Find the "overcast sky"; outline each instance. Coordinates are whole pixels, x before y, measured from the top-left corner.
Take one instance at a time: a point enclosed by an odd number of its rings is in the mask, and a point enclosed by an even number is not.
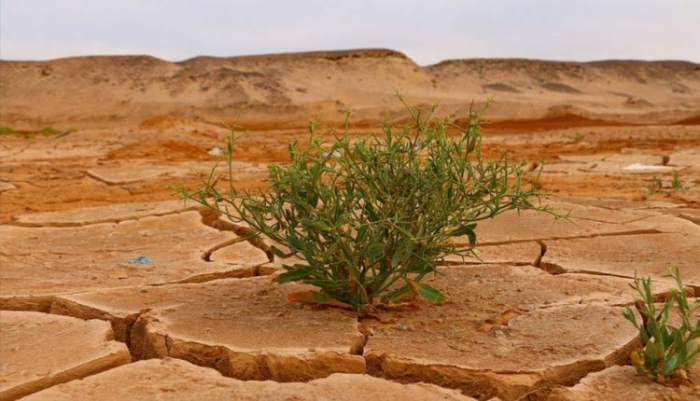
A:
[[[389,48],[403,52],[421,65],[433,64],[445,59],[493,57],[513,57],[581,61],[607,59],[678,59],[700,62],[700,0],[317,0],[0,0],[0,58],[7,60],[40,60],[80,55],[147,54],[171,61],[179,61],[199,55],[226,56],[289,52],[362,48]]]

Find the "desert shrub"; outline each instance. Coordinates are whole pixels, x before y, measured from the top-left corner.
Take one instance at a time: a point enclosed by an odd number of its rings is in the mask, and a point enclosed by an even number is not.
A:
[[[631,355],[632,362],[638,372],[662,384],[674,384],[685,380],[687,370],[695,363],[700,349],[697,338],[700,338],[700,319],[692,320],[693,313],[700,307],[700,302],[690,303],[677,268],[668,275],[676,281],[677,289],[673,289],[668,300],[662,304],[656,304],[652,291],[651,278],[644,279],[636,278],[630,286],[640,294],[641,299],[635,302],[635,306],[643,322],[638,322],[632,309],[628,307],[624,313],[624,317],[632,323],[639,331],[642,342],[642,347],[633,351]],[[680,321],[680,325],[673,325],[669,320],[672,311],[676,313]]]
[[[8,126],[0,126],[0,136],[3,135],[10,135],[14,133],[14,129],[12,127]]]
[[[59,133],[59,131],[55,129],[55,128],[51,126],[48,126],[41,129],[40,134],[45,136],[54,135]]]
[[[649,181],[649,184],[643,188],[643,192],[645,196],[651,196],[660,193],[670,196],[676,193],[682,193],[686,191],[685,185],[684,184],[679,173],[678,172],[674,172],[673,176],[668,186],[665,186],[663,180],[654,175]]]
[[[289,300],[310,303],[345,305],[355,310],[368,311],[380,306],[419,297],[430,302],[444,302],[444,294],[420,280],[436,271],[436,265],[448,255],[470,256],[477,239],[475,231],[478,222],[509,210],[548,209],[531,203],[541,195],[523,177],[523,164],[511,164],[505,154],[491,162],[482,157],[479,113],[468,112],[466,126],[459,126],[444,120],[431,118],[435,108],[424,118],[419,110],[404,103],[411,118],[410,123],[398,128],[385,121],[380,134],[367,137],[349,136],[347,126],[344,134],[333,133],[333,140],[327,143],[317,134],[318,124],[309,124],[310,140],[304,147],[295,142],[289,144],[290,164],[270,165],[269,192],[255,194],[240,191],[233,187],[231,166],[237,134],[232,128],[225,157],[229,167],[229,189],[218,190],[219,177],[209,176],[202,187],[194,192],[181,189],[181,195],[221,212],[234,222],[244,222],[261,235],[275,242],[273,252],[280,257],[296,256],[304,262],[284,266],[285,271],[276,278],[278,282],[302,281],[320,289],[291,294]],[[465,237],[462,246],[451,246],[449,240],[455,237]]]
[[[685,192],[686,190],[682,180],[681,179],[680,175],[678,172],[674,172],[673,178],[672,178],[670,186],[670,192]]]

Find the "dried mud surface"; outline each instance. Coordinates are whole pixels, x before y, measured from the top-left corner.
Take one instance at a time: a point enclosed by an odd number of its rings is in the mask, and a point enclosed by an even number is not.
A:
[[[363,51],[221,59],[203,57],[175,64],[145,57],[80,58],[38,63],[0,62],[0,124],[15,130],[0,136],[0,378],[0,400],[120,399],[194,399],[223,397],[250,400],[438,399],[471,400],[700,399],[700,378],[692,371],[693,386],[678,389],[662,387],[636,376],[627,357],[640,340],[620,312],[636,298],[629,285],[635,274],[654,277],[659,297],[674,286],[665,275],[671,266],[678,266],[691,293],[700,291],[700,128],[700,79],[696,64],[663,62],[550,63],[521,60],[467,60],[420,67],[395,51]],[[368,319],[340,309],[314,309],[286,302],[286,294],[306,288],[297,284],[278,285],[272,281],[282,265],[244,240],[204,256],[215,246],[238,238],[210,215],[175,198],[173,187],[195,188],[221,157],[211,150],[224,146],[228,131],[216,122],[244,114],[239,122],[252,130],[238,141],[233,180],[237,188],[266,189],[267,164],[287,162],[286,143],[309,138],[303,127],[307,118],[322,114],[333,125],[340,120],[345,102],[358,109],[352,130],[361,136],[386,114],[400,122],[407,117],[393,105],[392,89],[402,89],[409,101],[425,105],[440,99],[447,116],[494,92],[503,100],[484,129],[484,155],[494,158],[503,151],[541,173],[540,188],[550,194],[544,201],[569,217],[563,221],[538,213],[508,213],[478,225],[477,259],[449,259],[430,283],[447,293],[448,303],[384,311]],[[671,187],[674,173],[681,179],[683,189]],[[112,97],[97,100],[105,88],[112,88]],[[662,183],[655,193],[648,191],[655,179]],[[44,126],[58,127],[56,132],[39,133]]]

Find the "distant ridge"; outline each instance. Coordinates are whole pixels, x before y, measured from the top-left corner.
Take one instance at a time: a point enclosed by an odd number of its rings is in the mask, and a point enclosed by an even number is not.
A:
[[[332,123],[342,123],[347,107],[351,107],[357,124],[378,122],[387,116],[400,116],[401,107],[394,97],[397,90],[414,104],[440,103],[440,114],[455,119],[474,101],[479,104],[494,96],[497,102],[489,109],[488,118],[494,121],[542,120],[560,115],[562,110],[585,121],[606,121],[618,123],[665,124],[683,121],[697,121],[700,108],[700,64],[683,61],[608,60],[585,62],[549,61],[521,59],[476,59],[448,60],[422,67],[402,53],[387,49],[359,49],[226,57],[201,56],[173,63],[150,56],[90,56],[65,58],[47,61],[0,61],[0,125],[26,129],[48,126],[107,127],[117,124],[138,124],[153,117],[174,116],[204,121],[219,121],[236,117],[252,129],[302,129],[309,118],[320,117]]]

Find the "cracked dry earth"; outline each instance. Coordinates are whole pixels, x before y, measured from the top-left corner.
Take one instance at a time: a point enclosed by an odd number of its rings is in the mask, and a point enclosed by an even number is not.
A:
[[[576,130],[556,129],[531,132],[485,132],[484,143],[489,151],[507,150],[520,161],[549,160],[542,171],[542,190],[553,194],[545,201],[570,216],[566,221],[535,213],[509,213],[478,226],[478,259],[450,260],[430,282],[448,295],[448,303],[380,313],[380,319],[361,319],[347,310],[310,308],[286,302],[287,293],[305,288],[299,284],[277,285],[272,280],[282,266],[246,241],[215,251],[207,262],[201,255],[215,245],[236,238],[233,232],[219,230],[206,213],[175,199],[168,187],[180,183],[193,189],[215,159],[206,150],[221,145],[226,132],[213,125],[184,121],[156,127],[78,131],[65,136],[0,138],[0,230],[0,400],[150,400],[155,399],[334,400],[685,400],[700,399],[700,371],[691,371],[695,387],[668,388],[643,380],[629,365],[628,352],[639,343],[634,329],[621,315],[637,296],[628,286],[635,274],[654,277],[660,297],[674,286],[665,276],[670,266],[678,266],[690,291],[700,291],[700,130],[699,126],[587,127],[583,141]],[[304,136],[300,131],[255,132],[242,139],[234,179],[239,187],[263,188],[267,162],[283,162],[286,141]],[[662,193],[645,195],[642,190],[655,175],[663,180]],[[672,192],[669,185],[674,172],[680,175],[685,190]],[[651,171],[625,169],[636,163],[647,166]]]

